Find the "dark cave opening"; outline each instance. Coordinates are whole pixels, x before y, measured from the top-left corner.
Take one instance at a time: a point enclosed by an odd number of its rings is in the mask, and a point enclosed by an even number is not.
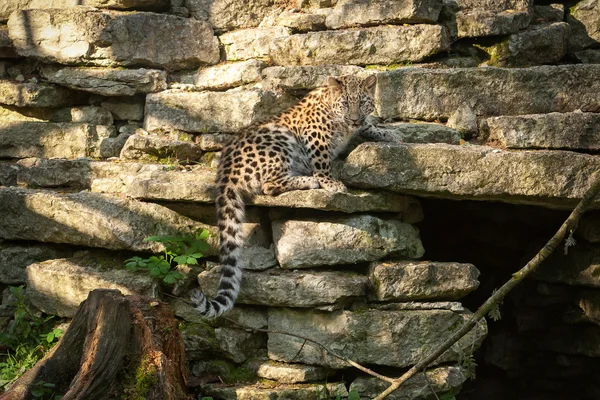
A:
[[[488,319],[489,334],[481,348],[476,352],[477,378],[464,384],[457,400],[506,400],[547,400],[571,398],[584,400],[600,398],[600,367],[596,366],[600,345],[600,327],[584,317],[577,303],[583,298],[600,296],[600,290],[567,285],[561,282],[550,282],[546,279],[528,278],[505,298],[501,308],[502,320],[495,322]],[[432,198],[420,198],[425,219],[418,225],[426,252],[424,259],[473,263],[480,271],[480,287],[462,300],[464,306],[474,311],[488,298],[494,289],[499,287],[538,252],[569,215],[568,211],[554,210],[541,207],[490,202],[444,200]],[[538,270],[544,270],[548,263],[568,265],[574,258],[557,254],[554,261],[547,260]],[[578,245],[573,251],[580,253],[599,249],[578,239]],[[562,252],[562,245],[555,252]]]

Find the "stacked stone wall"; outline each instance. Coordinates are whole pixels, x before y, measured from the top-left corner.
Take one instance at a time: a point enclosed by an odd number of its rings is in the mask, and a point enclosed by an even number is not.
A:
[[[492,239],[513,249],[531,248],[529,235],[519,241],[491,233],[500,215],[535,224],[551,227],[542,210],[559,215],[574,207],[600,169],[600,4],[594,0],[572,2],[472,0],[101,0],[4,0],[0,6],[0,287],[24,284],[31,304],[44,313],[70,318],[92,288],[105,287],[156,297],[165,291],[182,296],[197,285],[212,295],[218,281],[214,177],[220,149],[241,128],[287,108],[331,76],[350,74],[361,76],[377,75],[376,110],[369,122],[397,139],[397,143],[357,143],[333,169],[350,190],[347,194],[310,190],[248,200],[246,269],[237,306],[225,320],[205,321],[185,302],[169,300],[181,322],[192,376],[218,376],[234,386],[205,382],[193,390],[216,399],[302,399],[346,397],[351,389],[367,400],[386,387],[376,379],[356,372],[321,348],[292,335],[259,332],[252,329],[286,332],[315,339],[342,355],[394,376],[416,363],[470,316],[473,298],[483,298],[502,282],[487,279],[505,259],[470,258],[464,241],[448,251],[429,251],[421,237],[445,237],[447,231]],[[516,321],[516,328],[483,323],[444,354],[428,371],[390,399],[428,399],[437,394],[468,399],[469,391],[458,394],[466,379],[465,360],[480,347],[478,362],[522,383],[528,366],[548,365],[559,383],[577,382],[581,399],[596,398],[600,334],[598,260],[600,250],[598,211],[588,214],[575,234],[578,243],[566,255],[556,254],[520,295],[507,300],[507,321]],[[182,281],[169,289],[147,275],[124,270],[124,259],[163,250],[160,244],[143,240],[152,235],[182,235],[208,229],[210,247],[200,265],[187,268]],[[459,203],[458,210],[480,210],[479,234],[429,207]],[[546,385],[548,395],[562,396],[563,388],[531,378]],[[521,360],[533,344],[537,347],[528,365]],[[10,312],[11,298],[5,294],[0,307]],[[10,320],[0,316],[0,328]]]

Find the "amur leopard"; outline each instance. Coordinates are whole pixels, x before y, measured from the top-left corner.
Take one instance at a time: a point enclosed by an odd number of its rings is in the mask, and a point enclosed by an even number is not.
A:
[[[297,104],[279,115],[268,120],[243,129],[223,150],[217,172],[217,182],[218,192],[216,202],[220,239],[221,278],[216,296],[209,301],[198,289],[193,292],[191,298],[197,310],[206,317],[216,317],[232,308],[240,290],[242,274],[242,263],[241,254],[244,241],[242,230],[245,210],[244,197],[259,194],[274,196],[287,191],[322,188],[334,192],[343,192],[347,190],[343,183],[331,177],[331,163],[363,125],[366,117],[375,110],[374,95],[376,76],[370,76],[363,80],[354,76],[344,76],[337,78],[328,78],[326,85],[312,91]],[[372,139],[389,141],[389,138],[372,137]]]

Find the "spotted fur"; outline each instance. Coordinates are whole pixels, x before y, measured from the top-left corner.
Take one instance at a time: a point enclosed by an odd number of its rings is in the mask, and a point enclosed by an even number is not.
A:
[[[296,105],[270,120],[245,128],[223,149],[217,173],[218,195],[216,201],[220,238],[221,279],[215,299],[209,300],[199,291],[193,291],[192,300],[198,310],[206,317],[216,317],[232,308],[240,290],[242,271],[241,253],[244,242],[242,230],[245,208],[243,197],[247,195],[264,194],[274,196],[287,191],[322,188],[334,192],[346,192],[345,184],[331,177],[331,161],[338,155],[361,126],[366,118],[374,109],[373,95],[376,80],[374,75],[363,80],[354,76],[345,76],[337,78],[329,78],[326,85],[311,92]]]

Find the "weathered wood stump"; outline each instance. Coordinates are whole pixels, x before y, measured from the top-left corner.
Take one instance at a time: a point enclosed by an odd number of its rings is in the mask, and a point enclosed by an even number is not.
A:
[[[0,400],[25,400],[31,398],[31,392],[40,382],[55,383],[57,393],[64,393],[62,400],[90,400],[110,398],[172,400],[188,399],[187,390],[187,380],[183,342],[171,308],[152,299],[136,296],[124,296],[117,290],[98,289],[91,292],[79,308],[66,332],[54,348],[30,370],[18,379],[8,391],[0,395]]]

